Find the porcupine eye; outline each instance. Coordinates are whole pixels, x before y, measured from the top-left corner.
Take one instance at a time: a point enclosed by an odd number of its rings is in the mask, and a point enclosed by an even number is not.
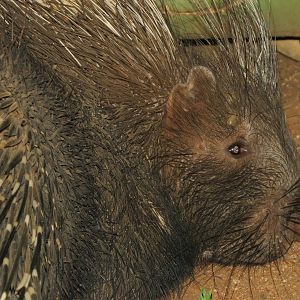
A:
[[[239,158],[243,156],[247,153],[247,149],[246,149],[245,145],[239,142],[236,142],[228,147],[227,149],[231,155],[231,156],[235,158]]]

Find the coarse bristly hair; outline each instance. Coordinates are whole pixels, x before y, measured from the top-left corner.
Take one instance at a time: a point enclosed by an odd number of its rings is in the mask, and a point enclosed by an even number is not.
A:
[[[299,234],[300,210],[299,155],[287,129],[277,82],[275,52],[257,1],[214,0],[209,2],[187,0],[193,9],[178,16],[175,1],[131,0],[43,0],[35,1],[1,0],[0,7],[2,30],[0,54],[0,272],[0,300],[16,297],[28,299],[154,299],[167,298],[169,293],[180,289],[181,282],[190,275],[197,264],[212,262],[228,265],[260,265],[282,257]],[[184,27],[184,15],[195,15],[195,26],[205,26],[208,39],[200,41],[198,45],[213,42],[208,51],[187,48],[176,38],[169,25],[173,17]]]

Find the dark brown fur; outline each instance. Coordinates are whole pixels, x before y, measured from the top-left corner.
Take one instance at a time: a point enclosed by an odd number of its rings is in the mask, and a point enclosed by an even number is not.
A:
[[[0,144],[5,193],[1,213],[1,255],[2,297],[15,294],[40,299],[155,299],[167,297],[170,291],[176,290],[197,264],[210,261],[231,265],[252,265],[265,263],[283,256],[293,242],[299,230],[299,156],[287,130],[277,85],[275,53],[259,9],[253,0],[242,6],[230,0],[221,3],[230,10],[225,18],[215,5],[216,18],[202,16],[217,44],[208,55],[190,53],[174,37],[153,1],[118,1],[114,5],[98,0],[89,0],[28,2],[3,0],[0,6],[0,14],[5,31],[1,48],[1,76],[0,105],[4,118],[0,124],[1,137],[5,140],[15,127],[20,128],[17,138],[28,131],[34,142],[25,139],[7,150],[7,144]],[[14,185],[19,181],[18,198],[24,199],[13,203]],[[30,228],[17,225],[15,218],[26,224],[26,215],[30,215]],[[34,228],[43,227],[33,247]],[[5,227],[14,223],[14,235]],[[170,7],[165,7],[165,19],[169,17]],[[24,116],[25,128],[16,114]],[[32,184],[27,183],[28,173],[32,174]],[[29,163],[24,166],[21,159],[24,155]],[[10,106],[17,106],[13,113],[8,110]],[[234,39],[232,45],[227,38],[228,34]],[[10,101],[8,105],[1,106],[2,101]],[[19,94],[27,96],[21,102]],[[200,13],[205,8],[196,6]]]

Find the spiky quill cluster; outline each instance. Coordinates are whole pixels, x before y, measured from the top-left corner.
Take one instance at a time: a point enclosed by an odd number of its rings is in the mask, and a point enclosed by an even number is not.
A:
[[[75,0],[31,1],[3,0],[0,5],[0,13],[5,31],[1,52],[1,156],[1,235],[1,300],[13,296],[42,299],[154,299],[165,296],[190,274],[198,259],[209,253],[209,259],[226,263],[260,263],[283,255],[292,240],[292,225],[288,224],[287,243],[279,247],[270,225],[256,212],[268,209],[270,195],[281,198],[281,182],[292,201],[282,200],[284,222],[297,223],[299,208],[299,168],[296,164],[296,153],[287,133],[278,94],[274,54],[265,25],[255,1],[240,5],[235,1],[222,1],[221,6],[228,8],[229,14],[225,18],[220,7],[213,1],[209,15],[204,14],[208,4],[201,7],[194,3],[196,12],[202,12],[202,20],[219,45],[208,55],[188,53],[173,36],[164,18],[153,1],[125,1]],[[257,143],[262,145],[260,150],[247,160],[231,160],[219,150],[241,141],[241,136],[251,145]],[[171,6],[165,6],[166,17],[170,16]],[[235,42],[227,41],[228,34]],[[206,66],[193,69],[197,65]]]

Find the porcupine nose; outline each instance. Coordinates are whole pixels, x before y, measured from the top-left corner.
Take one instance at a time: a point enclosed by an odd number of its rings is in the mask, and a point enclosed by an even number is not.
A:
[[[300,242],[300,178],[298,181],[298,191],[295,202],[296,211],[295,213],[291,215],[291,219],[294,227],[295,233],[295,239],[293,240]],[[299,163],[298,165],[300,166],[300,159],[299,158]],[[300,170],[300,167],[299,167],[298,166],[298,170]]]
[[[290,201],[292,207],[294,207],[294,210],[293,210],[288,218],[288,228],[291,228],[291,230],[294,234],[293,241],[296,242],[300,242],[300,188],[298,188],[298,191],[296,197]]]
[[[290,215],[289,219],[290,221],[291,227],[294,233],[294,241],[296,242],[300,242],[300,155],[298,152],[297,159],[297,166],[298,180],[296,181],[294,194],[290,201],[291,205],[294,209],[294,210]]]
[[[300,242],[300,212],[298,212],[291,215],[291,221],[290,221],[292,229],[293,229],[294,233],[294,242]]]
[[[273,234],[274,240],[274,244],[275,256],[279,255],[280,256],[284,255],[288,250],[293,242],[300,241],[300,212],[299,207],[300,203],[299,194],[299,188],[298,190],[287,195],[282,196],[282,192],[277,193],[270,198],[276,199],[275,201],[268,205],[268,209],[269,225],[268,223],[269,230],[269,234]]]

